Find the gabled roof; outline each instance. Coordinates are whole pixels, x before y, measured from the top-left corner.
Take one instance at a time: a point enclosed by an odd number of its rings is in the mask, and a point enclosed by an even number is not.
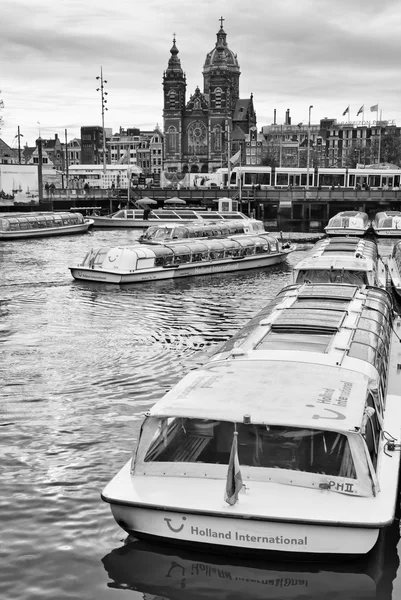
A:
[[[236,103],[233,118],[234,121],[242,121],[240,120],[246,121],[248,120],[249,112],[251,108],[251,100],[249,99],[238,99]]]

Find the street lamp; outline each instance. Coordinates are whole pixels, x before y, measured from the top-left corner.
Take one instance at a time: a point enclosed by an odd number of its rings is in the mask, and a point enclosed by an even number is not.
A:
[[[104,89],[104,85],[108,81],[103,79],[102,66],[101,69],[101,75],[96,77],[97,80],[100,80],[100,87],[95,91],[100,91],[101,95],[101,109],[102,119],[103,141],[102,145],[103,149],[103,170],[105,176],[106,174],[106,137],[104,125],[104,113],[109,109],[105,106],[107,103],[107,99],[105,98],[108,94]]]
[[[308,123],[307,136],[307,176],[306,189],[309,189],[309,172],[310,164],[309,166],[310,158],[310,131],[311,113],[311,109],[314,107],[310,104],[309,109]]]

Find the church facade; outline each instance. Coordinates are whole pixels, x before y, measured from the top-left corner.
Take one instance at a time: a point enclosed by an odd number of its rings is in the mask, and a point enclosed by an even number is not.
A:
[[[186,95],[186,78],[178,54],[175,36],[167,69],[163,76],[164,106],[163,110],[164,132],[164,170],[173,173],[203,173],[212,172],[222,166],[227,166],[228,159],[240,150],[244,149],[246,139],[249,135],[250,129],[256,128],[256,115],[253,104],[253,95],[248,99],[241,99],[239,91],[240,69],[236,54],[228,47],[222,19],[215,46],[207,55],[203,69],[203,92],[198,86],[187,102]]]

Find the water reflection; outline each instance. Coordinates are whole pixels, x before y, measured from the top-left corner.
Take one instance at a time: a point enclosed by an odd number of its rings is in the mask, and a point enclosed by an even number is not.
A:
[[[145,600],[198,600],[211,598],[221,600],[266,600],[270,598],[275,600],[294,599],[323,600],[391,600],[393,583],[399,563],[397,544],[399,537],[399,525],[397,521],[380,539],[379,543],[369,556],[357,560],[339,563],[305,562],[280,562],[250,559],[227,558],[173,547],[152,545],[146,542],[128,538],[124,546],[114,550],[103,558],[103,564],[111,581],[107,586],[111,588],[141,592]]]

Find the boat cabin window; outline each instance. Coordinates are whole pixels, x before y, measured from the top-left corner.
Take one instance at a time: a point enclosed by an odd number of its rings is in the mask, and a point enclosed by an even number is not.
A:
[[[238,453],[240,465],[276,469],[287,469],[356,479],[356,471],[347,437],[341,433],[316,429],[241,423],[236,425],[238,433]],[[207,420],[191,418],[161,418],[149,417],[144,424],[137,455],[137,460],[145,462],[196,462],[228,465],[235,426],[232,422]]]
[[[303,283],[307,282],[314,283],[346,283],[360,286],[369,284],[368,275],[367,271],[354,271],[342,269],[300,269],[297,274],[296,283]]]
[[[370,394],[368,397],[368,407],[373,408],[374,412],[367,420],[365,430],[363,433],[366,443],[374,468],[376,469],[377,465],[378,454],[380,441],[381,432],[381,428],[378,415],[375,407],[373,399]]]

